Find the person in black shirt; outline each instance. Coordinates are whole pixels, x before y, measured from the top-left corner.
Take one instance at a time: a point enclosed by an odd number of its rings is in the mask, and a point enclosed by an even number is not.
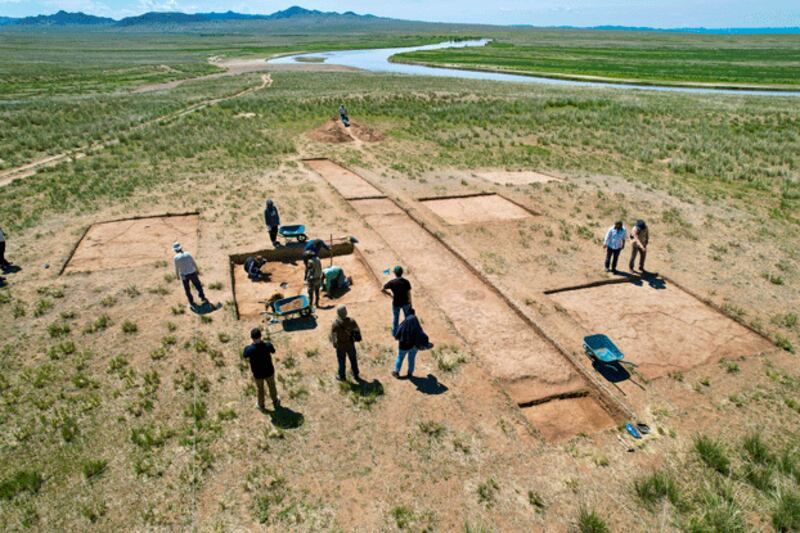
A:
[[[276,351],[271,342],[263,342],[260,328],[255,328],[251,330],[251,338],[253,343],[245,348],[243,354],[244,358],[248,359],[258,393],[258,408],[263,411],[265,408],[265,399],[264,382],[266,381],[273,406],[276,410],[280,405],[275,384],[272,356]]]
[[[403,276],[403,268],[395,265],[394,270],[395,278],[386,283],[383,287],[382,292],[392,296],[392,309],[393,313],[392,336],[396,336],[399,324],[399,319],[400,311],[403,310],[404,319],[408,317],[412,302],[411,295],[411,284]]]

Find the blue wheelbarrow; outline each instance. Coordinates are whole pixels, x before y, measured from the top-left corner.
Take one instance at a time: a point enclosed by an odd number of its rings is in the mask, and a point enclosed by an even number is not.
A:
[[[276,317],[286,318],[296,314],[298,314],[302,317],[310,316],[313,313],[306,295],[300,295],[281,299],[274,302],[271,305],[273,313]]]
[[[284,238],[288,240],[291,239],[295,239],[299,242],[302,243],[307,240],[307,236],[305,232],[305,225],[288,225],[286,226],[280,226],[278,233]]]
[[[603,334],[596,334],[584,337],[583,344],[586,355],[593,361],[598,361],[607,364],[611,364],[623,360],[624,356],[617,346],[612,342],[610,338]]]

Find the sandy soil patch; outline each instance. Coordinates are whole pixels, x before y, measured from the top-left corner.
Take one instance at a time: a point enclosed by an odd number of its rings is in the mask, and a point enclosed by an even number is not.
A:
[[[384,194],[362,178],[353,172],[326,159],[319,159],[317,160],[306,160],[305,162],[311,169],[325,177],[325,179],[347,199],[354,199],[370,197],[381,197],[385,196]]]
[[[545,183],[553,181],[564,181],[563,179],[543,173],[532,171],[485,171],[476,173],[477,176],[491,182],[502,185],[524,185],[534,183]]]
[[[627,361],[638,365],[638,371],[650,380],[675,371],[684,371],[725,357],[732,358],[760,353],[774,348],[769,342],[676,287],[667,283],[661,288],[654,288],[647,284],[623,283],[557,293],[549,296],[557,303],[567,309],[579,324],[586,328],[586,333],[603,333],[609,336],[625,355]]]
[[[160,216],[100,223],[92,225],[79,243],[74,253],[64,269],[63,273],[86,272],[118,268],[127,268],[152,264],[161,260],[169,261],[173,255],[171,247],[175,241],[181,242],[186,250],[195,253],[198,240],[199,214],[188,215]]]
[[[264,301],[268,300],[276,293],[287,297],[308,293],[303,280],[304,268],[302,261],[294,261],[270,262],[263,267],[262,271],[271,275],[269,281],[255,282],[250,281],[242,266],[238,264],[232,264],[235,283],[234,288],[236,302],[241,319],[258,319],[265,310]],[[333,298],[321,292],[322,307],[359,302],[380,300],[380,289],[374,276],[367,268],[358,251],[348,255],[338,255],[333,258],[333,264],[342,268],[347,276],[352,277],[353,283],[349,291]],[[323,268],[330,266],[330,259],[322,259]]]
[[[586,396],[576,398],[556,399],[536,406],[522,408],[522,412],[526,417],[542,434],[548,440],[561,440],[582,433],[592,433],[614,425],[614,421],[604,409],[592,398]]]
[[[318,142],[333,144],[362,141],[363,142],[378,142],[384,140],[385,136],[380,132],[374,129],[351,120],[350,126],[346,128],[338,117],[333,117],[319,127],[307,133],[309,138]]]
[[[456,225],[496,221],[518,220],[531,217],[532,213],[497,194],[488,194],[486,195],[478,195],[437,199],[433,198],[425,198],[420,200],[424,205],[449,224]]]

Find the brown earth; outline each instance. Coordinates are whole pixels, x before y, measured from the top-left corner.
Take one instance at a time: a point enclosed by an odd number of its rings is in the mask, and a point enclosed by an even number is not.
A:
[[[168,261],[173,257],[172,244],[177,241],[181,243],[185,250],[192,252],[196,250],[198,240],[199,214],[151,217],[94,224],[89,229],[79,244],[63,271],[66,274],[77,272],[90,272],[99,270],[129,268],[144,265],[151,265],[159,261]]]
[[[434,299],[475,353],[479,355],[517,404],[529,404],[541,399],[581,391],[596,392],[565,358],[528,327],[505,302],[443,246],[389,199],[350,200],[352,206],[404,261],[404,266],[420,280],[428,294]],[[594,398],[588,397],[581,402],[561,402],[546,409],[553,419],[537,414],[528,414],[529,419],[537,419],[543,426],[560,427],[558,431],[550,429],[547,434],[560,437],[570,436],[583,431],[607,427],[612,419]],[[353,172],[341,191],[337,188],[338,176],[347,170],[329,161],[324,165],[312,161],[312,167],[345,197],[359,177]],[[572,426],[574,433],[556,421],[575,418],[574,408],[582,412],[577,416],[587,422],[581,427]],[[527,408],[526,414],[541,411],[541,404]],[[593,408],[581,411],[587,404],[593,404]],[[362,188],[371,186],[364,180]]]
[[[304,277],[304,267],[301,260],[294,262],[269,262],[261,270],[269,275],[269,281],[251,282],[240,264],[232,264],[235,282],[235,297],[239,314],[242,319],[259,319],[266,310],[263,302],[268,301],[273,295],[278,294],[288,297],[307,293]],[[321,291],[321,306],[326,308],[335,305],[374,300],[381,300],[380,289],[374,276],[367,268],[358,251],[352,254],[334,256],[333,264],[342,268],[347,276],[351,276],[353,282],[349,291],[341,295],[337,294],[333,298]],[[323,259],[323,268],[330,266],[329,259]]]
[[[371,143],[383,141],[385,137],[381,132],[351,120],[349,127],[345,127],[338,117],[333,117],[321,126],[307,133],[308,137],[318,142],[324,143],[335,144],[353,142],[366,142]]]
[[[317,160],[306,160],[305,163],[312,169],[322,175],[324,175],[326,180],[346,199],[350,199],[384,197],[383,193],[351,171],[332,162],[326,159],[321,159]]]
[[[460,197],[452,197],[440,199],[424,199],[421,203],[449,224],[457,225],[496,221],[504,221],[530,218],[532,214],[521,207],[496,194]]]
[[[773,350],[774,346],[763,338],[667,282],[659,280],[654,288],[646,282],[639,285],[633,283],[611,284],[586,289],[561,292],[550,295],[551,299],[569,311],[586,334],[605,333],[625,353],[626,360],[637,365],[637,371],[649,379],[654,379],[672,372],[683,371],[712,362],[724,357],[732,359]]]

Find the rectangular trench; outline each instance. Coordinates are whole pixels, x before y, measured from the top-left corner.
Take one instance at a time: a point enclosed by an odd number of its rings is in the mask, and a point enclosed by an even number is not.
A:
[[[549,440],[567,438],[583,432],[588,433],[613,426],[615,421],[604,408],[597,391],[564,356],[530,327],[491,286],[478,277],[462,261],[388,198],[350,199],[350,204],[383,239],[404,262],[405,266],[447,316],[455,328],[475,352],[532,424]],[[335,180],[328,180],[327,171],[334,163],[329,161],[327,165],[313,165],[313,169],[340,192]]]

